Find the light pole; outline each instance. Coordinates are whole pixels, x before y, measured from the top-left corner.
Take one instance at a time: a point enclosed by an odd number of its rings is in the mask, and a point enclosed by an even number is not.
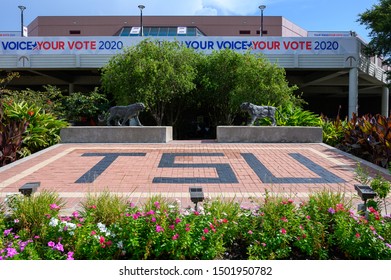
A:
[[[21,10],[21,37],[24,37],[23,30],[24,32],[24,22],[23,13],[26,8],[26,7],[21,5],[17,7]]]
[[[141,35],[139,36],[143,36],[143,9],[146,7],[143,5],[138,5],[138,7],[140,10],[140,19]]]
[[[263,36],[263,12],[266,7],[266,5],[260,5],[259,8],[261,11],[261,25],[260,36]]]

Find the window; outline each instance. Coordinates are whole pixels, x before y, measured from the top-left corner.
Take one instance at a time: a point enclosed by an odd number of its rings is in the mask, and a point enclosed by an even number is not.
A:
[[[251,34],[251,31],[249,30],[240,30],[239,33],[241,35],[247,35]]]
[[[79,30],[70,30],[69,33],[71,35],[80,35],[81,33],[81,31]]]

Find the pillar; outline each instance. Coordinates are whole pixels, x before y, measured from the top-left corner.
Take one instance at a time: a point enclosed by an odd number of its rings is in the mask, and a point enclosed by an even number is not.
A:
[[[389,88],[387,86],[383,86],[382,89],[382,93],[381,110],[381,114],[386,117],[389,117]]]
[[[358,114],[358,67],[354,67],[350,69],[349,74],[349,96],[348,113],[348,117],[350,120],[354,113]]]
[[[69,95],[73,94],[74,90],[74,84],[72,83],[70,83],[68,89]]]

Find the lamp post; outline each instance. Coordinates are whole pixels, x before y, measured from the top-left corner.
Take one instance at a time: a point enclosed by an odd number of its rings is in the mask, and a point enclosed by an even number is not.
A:
[[[143,5],[138,5],[138,7],[140,10],[140,19],[141,35],[139,36],[143,36],[143,9],[146,7]]]
[[[21,5],[17,7],[21,10],[21,37],[24,37],[23,30],[24,32],[24,22],[23,13],[26,8],[26,7]]]
[[[263,36],[263,12],[266,7],[266,5],[260,5],[259,8],[261,11],[261,25],[260,36]]]

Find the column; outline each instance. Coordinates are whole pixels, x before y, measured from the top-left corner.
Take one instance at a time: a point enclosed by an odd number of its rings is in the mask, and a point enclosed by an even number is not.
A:
[[[389,117],[389,88],[387,86],[383,86],[382,89],[381,114],[386,117]]]
[[[69,95],[70,95],[74,93],[74,84],[72,83],[70,83],[68,89],[68,91]]]
[[[353,114],[354,113],[358,113],[358,67],[354,67],[350,69],[349,74],[349,94],[348,115],[349,113],[348,117],[350,120]]]

